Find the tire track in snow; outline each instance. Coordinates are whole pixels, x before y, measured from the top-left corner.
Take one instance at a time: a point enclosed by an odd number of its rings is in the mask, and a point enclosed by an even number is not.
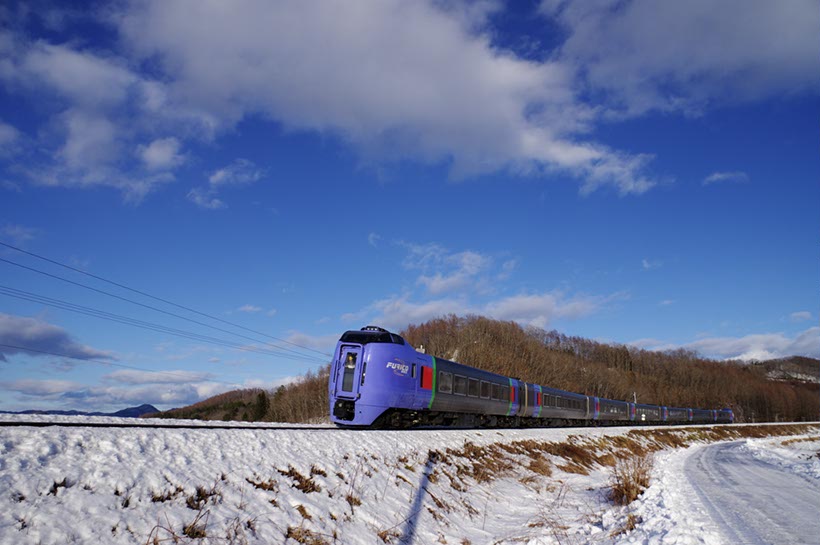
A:
[[[685,462],[685,473],[698,498],[729,543],[751,545],[809,544],[816,543],[820,532],[820,519],[818,508],[820,504],[820,487],[809,482],[805,478],[755,458],[744,446],[744,441],[714,444],[697,450]]]

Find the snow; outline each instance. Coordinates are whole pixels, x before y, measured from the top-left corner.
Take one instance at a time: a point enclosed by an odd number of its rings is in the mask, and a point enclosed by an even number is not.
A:
[[[820,438],[815,430],[814,435],[744,440],[706,445],[701,443],[682,450],[664,452],[656,455],[654,483],[632,507],[643,523],[622,543],[704,544],[814,544],[820,534]]]
[[[632,428],[505,430],[419,430],[399,432],[338,430],[333,428],[248,430],[238,422],[235,429],[100,428],[30,427],[0,428],[0,544],[112,543],[121,544],[172,543],[175,536],[183,543],[362,543],[548,544],[557,543],[728,543],[707,512],[691,506],[692,487],[683,474],[688,458],[704,446],[656,453],[652,486],[629,507],[617,507],[607,500],[610,468],[594,464],[586,474],[574,472],[565,459],[548,453],[550,477],[526,468],[533,457],[495,447],[519,441],[587,443],[628,433]],[[805,463],[799,456],[776,454],[785,448],[808,452],[811,442],[782,446],[782,440],[751,440],[748,451],[781,456],[789,468]],[[64,422],[73,417],[21,415],[14,420]],[[643,519],[633,531],[621,532],[630,513]],[[204,537],[186,537],[183,530],[194,521],[199,528]],[[132,419],[97,418],[92,421],[135,423]],[[169,425],[169,420],[139,420],[139,424]],[[510,466],[506,469],[494,469],[494,463]],[[459,454],[476,452],[472,459]]]

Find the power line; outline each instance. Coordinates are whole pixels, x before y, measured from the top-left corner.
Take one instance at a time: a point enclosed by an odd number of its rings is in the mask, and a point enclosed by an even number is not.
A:
[[[6,259],[0,257],[0,262],[4,262],[15,266],[89,290],[142,307],[187,321],[225,333],[270,346],[285,352],[289,352],[301,356],[305,355],[292,349],[280,346],[219,327],[196,320],[171,312],[124,297],[78,282]],[[310,349],[323,355],[330,356],[327,354]]]
[[[192,376],[188,373],[179,371],[156,371],[129,365],[90,358],[82,358],[66,354],[42,350],[29,347],[20,346],[0,343],[0,347],[13,349],[19,351],[36,353],[66,358],[86,362],[98,363],[103,365],[112,366],[151,373],[177,375],[186,378],[190,380]],[[204,379],[205,382],[223,382],[208,379]]]
[[[117,282],[104,278],[49,258],[22,249],[4,242],[0,241],[0,245],[59,266],[138,294],[173,306],[216,321],[271,339],[326,356],[332,356],[330,354],[283,339],[266,334],[203,312],[173,302],[147,293]]]
[[[312,355],[298,355],[285,353],[244,345],[223,339],[193,332],[169,327],[158,324],[104,311],[90,307],[75,304],[64,300],[56,299],[17,289],[6,286],[0,285],[0,295],[6,296],[37,303],[130,326],[172,335],[193,340],[240,350],[275,356],[288,359],[307,361],[315,363],[325,363],[325,361]]]

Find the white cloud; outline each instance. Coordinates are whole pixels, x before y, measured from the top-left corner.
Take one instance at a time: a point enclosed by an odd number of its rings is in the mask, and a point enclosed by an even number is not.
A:
[[[32,356],[48,356],[44,352],[49,352],[64,355],[68,357],[84,360],[99,358],[113,360],[117,360],[111,353],[98,350],[88,346],[77,343],[64,329],[35,318],[29,318],[0,313],[0,344],[8,346],[0,346],[0,361],[5,361],[6,357],[12,355],[20,353]]]
[[[185,157],[179,153],[180,147],[180,141],[173,137],[153,140],[148,146],[140,145],[137,149],[137,153],[147,169],[152,171],[173,169],[179,166],[185,161]]]
[[[374,247],[378,247],[378,244],[382,237],[376,233],[370,233],[368,236],[368,244]]]
[[[808,311],[798,311],[800,312],[795,312],[790,315],[790,320],[794,322],[808,321],[813,319],[812,313]]]
[[[415,244],[403,242],[399,244],[408,251],[403,261],[403,267],[412,270],[417,269],[422,271],[416,282],[426,288],[427,292],[433,295],[440,295],[453,292],[480,287],[486,281],[482,275],[487,272],[494,262],[492,257],[473,251],[452,252],[435,243],[423,244]]]
[[[11,125],[0,121],[0,157],[6,156],[11,154],[20,137],[19,131]]]
[[[521,295],[509,297],[490,303],[483,308],[480,314],[501,320],[511,320],[524,324],[545,328],[556,319],[566,319],[575,320],[592,314],[599,311],[606,304],[625,297],[624,293],[607,296],[593,296],[580,294],[568,298],[562,291],[555,291],[540,294]]]
[[[502,269],[496,278],[499,280],[508,280],[518,265],[518,260],[514,259],[506,260],[502,265]]]
[[[5,390],[17,392],[28,396],[47,397],[57,394],[61,394],[67,391],[81,390],[83,386],[77,382],[58,380],[50,380],[20,379],[22,380],[0,382],[0,388]]]
[[[285,377],[271,380],[251,379],[242,383],[230,383],[209,381],[191,382],[161,381],[141,383],[136,375],[132,377],[122,375],[127,386],[89,385],[69,381],[28,379],[0,382],[0,389],[17,393],[27,396],[26,403],[32,402],[29,398],[35,398],[38,403],[52,407],[99,411],[110,411],[145,403],[168,408],[188,405],[227,391],[243,388],[262,388],[273,389],[281,385],[294,381],[297,377]]]
[[[609,304],[629,296],[622,292],[603,296],[579,294],[569,295],[564,290],[557,290],[498,297],[497,293],[504,290],[503,282],[519,264],[514,258],[503,261],[498,272],[495,258],[472,250],[453,252],[436,243],[421,244],[399,242],[407,252],[402,262],[404,269],[422,271],[413,285],[423,287],[422,294],[415,294],[410,291],[377,300],[358,311],[344,314],[342,320],[349,323],[373,323],[396,331],[411,323],[419,323],[449,314],[463,315],[476,314],[502,320],[512,320],[523,324],[545,327],[557,319],[575,320],[600,311]]]
[[[682,111],[695,114],[710,106],[802,93],[816,94],[820,83],[820,58],[816,53],[816,38],[820,33],[820,11],[813,0],[794,0],[786,3],[761,0],[658,2],[651,0],[570,2],[562,0],[543,0],[542,11],[545,15],[556,18],[570,34],[557,55],[559,59],[576,67],[590,91],[604,94],[608,106],[625,115],[639,115],[649,110]]]
[[[573,72],[559,62],[522,60],[493,47],[486,24],[488,9],[467,10],[432,2],[388,1],[366,4],[300,2],[286,6],[255,0],[247,0],[229,6],[213,3],[160,1],[133,3],[114,19],[129,50],[144,59],[156,59],[168,80],[168,95],[197,111],[207,112],[222,128],[229,128],[245,117],[260,114],[282,123],[286,128],[335,134],[352,145],[369,161],[413,159],[430,163],[450,163],[454,178],[501,170],[537,174],[560,171],[580,178],[584,192],[611,185],[623,194],[644,192],[656,182],[644,173],[648,155],[631,155],[579,138],[595,120],[595,111],[575,99]]]
[[[658,260],[642,259],[642,268],[645,270],[650,270],[654,269],[659,268],[663,265],[662,261]]]
[[[358,312],[343,315],[342,320],[349,323],[368,324],[379,325],[396,332],[411,323],[421,323],[434,318],[450,314],[467,314],[469,306],[464,300],[456,299],[441,299],[423,302],[412,302],[408,294],[400,296],[392,296],[374,302]]]
[[[290,343],[297,345],[306,347],[323,352],[332,352],[339,338],[338,332],[326,335],[311,335],[306,333],[295,331],[290,331],[286,339]],[[322,358],[318,354],[316,356]]]
[[[751,334],[740,337],[704,337],[688,343],[680,344],[668,343],[652,339],[643,339],[629,344],[652,350],[670,350],[681,348],[693,350],[705,356],[724,359],[763,360],[797,355],[820,358],[820,327],[812,327],[792,336],[782,333]]]
[[[722,182],[726,182],[743,183],[748,182],[749,178],[745,172],[737,171],[730,172],[715,172],[706,177],[703,181],[704,186]]]
[[[221,187],[232,185],[246,185],[258,181],[264,175],[264,171],[256,166],[253,162],[245,159],[239,158],[229,165],[212,173],[208,179],[211,188],[215,190]]]
[[[175,167],[180,157],[167,155],[170,140],[164,143],[163,151],[157,142],[141,149],[136,142],[149,140],[148,134],[165,125],[186,134],[192,126],[203,124],[183,107],[146,98],[155,95],[163,95],[164,84],[147,79],[131,69],[129,60],[101,51],[81,50],[73,44],[53,44],[43,40],[32,41],[21,35],[0,31],[3,59],[0,63],[0,81],[11,92],[26,96],[49,118],[39,127],[36,146],[31,146],[25,161],[17,170],[33,184],[80,188],[107,186],[120,190],[128,203],[138,203],[148,194],[174,178],[162,169],[163,154]],[[137,166],[133,159],[149,167],[150,173],[142,176],[133,174]],[[138,149],[136,156],[125,152]]]
[[[412,300],[410,294],[389,297],[375,302],[360,311],[343,315],[342,320],[348,322],[361,322],[365,321],[398,331],[410,323],[421,323],[431,319],[451,314],[460,315],[480,315],[500,320],[511,320],[522,324],[545,328],[557,319],[576,320],[598,312],[611,303],[628,296],[623,293],[617,293],[606,296],[597,296],[580,294],[569,297],[560,291],[518,295],[500,298],[481,304],[472,303],[464,298],[445,298],[416,302]]]
[[[105,375],[103,380],[134,385],[149,384],[184,384],[197,382],[210,381],[214,376],[210,373],[179,370],[159,371],[125,370],[121,370]]]
[[[187,195],[188,199],[201,208],[213,210],[221,209],[226,207],[225,203],[211,194],[207,188],[192,188]]]
[[[39,138],[21,170],[33,183],[80,188],[112,186],[133,203],[175,179],[170,172],[186,159],[180,152],[192,138],[207,141],[237,128],[244,119],[267,119],[286,130],[332,135],[351,146],[367,165],[406,161],[448,165],[453,179],[503,170],[521,176],[569,175],[578,179],[582,195],[607,187],[621,194],[641,194],[661,181],[648,171],[652,155],[606,147],[590,135],[596,124],[615,115],[636,115],[653,109],[696,113],[712,105],[816,91],[820,78],[814,40],[820,28],[820,14],[811,0],[796,0],[785,6],[767,0],[659,3],[648,0],[576,2],[545,0],[542,10],[565,27],[567,38],[559,50],[528,61],[495,45],[491,14],[506,8],[498,2],[385,1],[359,4],[320,2],[273,3],[262,0],[240,0],[229,5],[195,0],[126,2],[111,6],[102,17],[114,32],[115,47],[107,50],[26,37],[17,30],[0,30],[0,81],[9,92],[30,97],[48,119],[35,131]],[[225,185],[251,183],[262,177],[256,167],[236,164],[210,174],[207,186],[191,189],[187,197],[201,208],[216,209],[227,206],[218,193]],[[54,24],[64,30],[82,17],[52,9]],[[0,144],[20,139],[11,127],[0,123]],[[430,279],[433,290],[455,279]],[[19,20],[7,28],[27,28]]]
[[[81,110],[71,109],[63,113],[61,117],[67,134],[64,145],[56,152],[70,170],[79,171],[83,169],[88,169],[89,173],[82,181],[89,184],[100,183],[93,174],[97,169],[90,168],[104,165],[112,161],[117,156],[119,144],[116,125],[105,117]]]
[[[78,51],[64,45],[55,45],[39,41],[30,45],[18,62],[16,73],[18,81],[30,87],[41,85],[47,85],[75,105],[85,106],[94,110],[114,108],[126,100],[131,87],[141,79],[129,70],[122,59],[106,58],[87,52]]]
[[[24,244],[37,236],[38,230],[33,228],[12,224],[8,224],[0,228],[0,235],[14,245],[19,246],[26,245]]]
[[[260,307],[254,305],[248,304],[244,304],[246,305],[243,305],[237,309],[238,312],[251,313],[257,313],[262,311],[263,309]]]
[[[229,165],[213,172],[209,177],[207,186],[192,189],[188,195],[188,199],[204,209],[216,209],[225,208],[226,204],[221,200],[217,198],[218,193],[226,187],[231,186],[248,185],[261,179],[265,173],[264,169],[259,168],[251,161],[241,158],[235,160]]]

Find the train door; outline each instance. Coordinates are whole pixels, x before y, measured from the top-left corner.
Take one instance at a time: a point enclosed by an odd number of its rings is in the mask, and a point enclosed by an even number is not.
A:
[[[361,381],[362,373],[366,372],[364,367],[366,364],[362,361],[362,347],[358,346],[342,346],[339,360],[336,365],[335,392],[336,397],[354,399],[358,397]]]

